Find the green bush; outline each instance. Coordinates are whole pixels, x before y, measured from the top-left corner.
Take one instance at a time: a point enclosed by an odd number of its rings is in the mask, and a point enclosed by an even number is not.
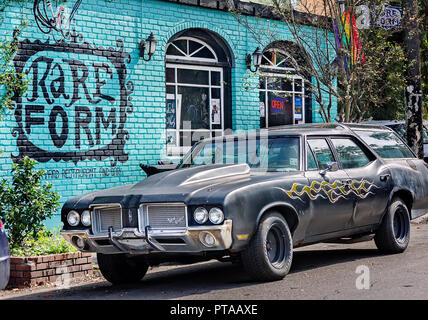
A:
[[[36,239],[29,237],[25,239],[22,243],[20,247],[16,247],[11,249],[11,256],[37,256],[51,254],[67,253],[72,252],[77,252],[77,250],[70,244],[60,235],[59,230],[53,229],[55,230],[51,231],[44,229],[38,232]]]
[[[52,216],[59,206],[59,196],[52,188],[51,183],[44,183],[41,181],[44,171],[34,169],[36,162],[25,156],[19,163],[13,164],[11,185],[5,178],[0,183],[0,218],[5,226],[6,231],[9,237],[10,247],[13,249],[21,247],[25,241],[32,239],[36,240],[39,234],[44,228],[43,221]]]

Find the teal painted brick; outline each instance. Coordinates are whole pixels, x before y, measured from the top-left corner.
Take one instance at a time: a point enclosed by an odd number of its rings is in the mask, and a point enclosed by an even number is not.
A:
[[[83,1],[75,18],[75,31],[83,35],[83,40],[94,47],[111,48],[118,51],[117,40],[123,39],[123,51],[130,54],[130,63],[126,61],[127,81],[133,81],[134,91],[130,96],[133,107],[132,113],[128,114],[124,127],[128,134],[124,148],[124,152],[128,158],[126,162],[119,161],[112,166],[112,157],[101,160],[86,160],[76,163],[64,160],[40,162],[38,167],[46,171],[45,180],[51,182],[60,195],[62,204],[70,197],[86,192],[138,182],[146,176],[139,168],[139,163],[144,162],[154,164],[165,157],[165,92],[164,55],[167,41],[178,32],[188,28],[204,28],[216,33],[228,43],[236,60],[231,76],[232,82],[232,126],[235,131],[257,129],[259,125],[258,102],[258,78],[251,75],[247,70],[245,64],[245,55],[252,52],[259,45],[247,30],[228,12],[207,9],[154,0],[116,0],[111,2],[92,0]],[[12,157],[19,154],[16,137],[12,134],[17,122],[13,114],[9,114],[4,121],[0,122],[0,138],[1,142],[0,167],[0,176],[10,178],[10,171],[12,167]],[[50,104],[38,104],[46,106],[44,113],[32,115],[43,117],[45,126],[31,125],[31,136],[38,146],[55,150],[48,128]],[[15,4],[7,9],[4,22],[0,28],[2,35],[10,35],[22,13],[32,17],[31,3],[23,8]],[[153,31],[158,41],[157,50],[151,61],[145,62],[138,56],[138,43],[147,36]],[[272,21],[247,17],[251,23],[262,28],[269,28],[278,35],[278,39],[291,40],[291,34],[285,25]],[[61,150],[75,150],[74,140],[76,119],[73,106],[67,108],[69,136]],[[30,26],[22,33],[22,39],[47,41],[48,37],[40,32],[30,18]],[[106,119],[112,106],[104,101],[92,106],[82,97],[75,105],[90,106],[91,114],[94,118],[95,107],[100,107]],[[112,138],[110,126],[109,131],[101,130],[99,137],[99,147],[108,144]],[[81,150],[89,150],[90,139],[84,129],[80,128]],[[89,92],[96,92],[97,86],[95,75],[88,75],[85,85]],[[107,81],[102,90],[118,94],[120,88],[116,83]],[[64,80],[65,93],[73,96],[73,81],[68,75]],[[86,56],[85,61],[89,63],[101,63],[106,61],[101,58],[94,56]],[[61,58],[82,60],[82,54],[66,53]],[[313,122],[322,122],[315,103],[313,103]],[[59,225],[59,215],[47,222],[50,227]],[[95,125],[93,120],[91,129],[92,139],[96,144]],[[244,88],[247,83],[251,84],[248,90]],[[116,100],[116,113],[120,107]],[[312,28],[307,27],[307,32],[313,32]],[[331,113],[336,116],[336,109]],[[81,87],[80,95],[84,95]],[[103,128],[102,121],[99,128]],[[60,132],[61,126],[56,129]]]

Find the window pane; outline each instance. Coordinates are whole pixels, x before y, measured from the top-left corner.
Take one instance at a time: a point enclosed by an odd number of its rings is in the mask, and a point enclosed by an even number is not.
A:
[[[215,59],[215,57],[211,51],[207,48],[205,47],[193,55],[191,56],[193,57],[200,58],[211,59]]]
[[[307,170],[314,170],[318,169],[317,164],[311,149],[310,148],[308,144],[307,146]]]
[[[303,97],[302,97],[299,95],[295,95],[294,101],[294,105],[295,111],[294,109],[295,115],[295,120],[303,120]]]
[[[179,56],[183,56],[183,53],[178,50],[174,45],[170,44],[168,47],[166,54],[169,55]]]
[[[259,82],[259,88],[265,90],[266,88],[266,78],[264,77],[260,77]]]
[[[286,78],[282,78],[281,85],[282,83],[282,89],[280,90],[287,91],[291,91],[293,90],[292,85],[292,79]]]
[[[171,68],[166,68],[166,82],[169,83],[174,83],[175,81],[175,69]]]
[[[259,91],[259,104],[260,122],[260,127],[262,128],[266,128],[266,92],[263,91]]]
[[[320,169],[326,169],[327,167],[327,163],[335,161],[332,152],[325,139],[310,139],[312,140],[308,140],[308,142],[318,162]]]
[[[179,83],[195,84],[208,85],[209,83],[209,72],[204,70],[199,70],[181,69],[177,69],[178,84]]]
[[[184,122],[188,120],[187,129],[190,125],[192,129],[210,129],[209,114],[209,88],[179,87],[178,91],[182,98],[181,101],[181,123],[183,129]]]
[[[272,52],[265,52],[263,55],[262,60],[262,64],[264,65],[268,65],[268,66],[272,65],[274,60],[274,56]]]
[[[186,54],[188,54],[187,47],[187,40],[178,40],[173,42],[175,46],[185,53]]]
[[[221,84],[220,76],[220,72],[218,72],[212,71],[211,74],[211,85],[220,86]]]
[[[175,92],[175,86],[169,85],[167,86],[166,87],[166,93],[169,94],[173,94],[174,96]]]
[[[294,82],[294,91],[298,92],[302,92],[303,88],[302,81],[302,79],[295,79]]]
[[[370,161],[363,151],[355,142],[350,139],[335,139],[337,138],[331,140],[336,150],[341,164],[343,169],[359,168],[363,167],[369,163]]]
[[[167,94],[166,99],[166,128],[169,129],[175,129],[177,128],[176,123],[176,111],[177,113],[176,104],[176,98],[174,94]]]
[[[219,88],[212,88],[211,91],[212,96],[210,97],[213,99],[220,99],[221,93],[221,89]]]
[[[388,126],[391,128],[398,133],[398,134],[402,139],[406,141],[407,139],[406,125],[404,124],[398,124],[400,125],[396,125]],[[428,143],[428,131],[426,127],[424,125],[423,128],[423,139],[424,143]]]
[[[202,47],[202,44],[199,43],[191,40],[189,40],[189,54],[191,54],[198,49]]]
[[[277,126],[289,124],[292,124],[293,117],[292,106],[292,97],[276,96],[273,92],[268,92],[268,106],[269,126]]]
[[[292,91],[292,79],[281,77],[275,78],[277,77],[268,77],[267,80],[267,88],[268,90],[281,91]]]
[[[409,147],[402,142],[394,132],[376,132],[355,130],[355,132],[383,158],[415,158]]]

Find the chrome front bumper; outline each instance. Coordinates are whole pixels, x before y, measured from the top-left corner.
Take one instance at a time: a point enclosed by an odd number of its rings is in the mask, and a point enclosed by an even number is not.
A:
[[[89,230],[64,230],[60,232],[62,236],[79,250],[83,251],[103,253],[105,254],[122,253],[147,254],[152,252],[179,253],[195,253],[207,251],[219,251],[229,249],[232,244],[232,220],[225,220],[222,225],[188,227],[185,229],[176,230],[172,229],[152,229],[146,228],[145,232],[141,233],[137,228],[125,228],[118,232],[110,232],[109,234],[95,235],[91,234]],[[214,245],[209,247],[204,245],[200,239],[201,232],[209,232],[215,237],[215,241]],[[84,250],[76,246],[75,237],[79,237],[85,241],[86,245]]]

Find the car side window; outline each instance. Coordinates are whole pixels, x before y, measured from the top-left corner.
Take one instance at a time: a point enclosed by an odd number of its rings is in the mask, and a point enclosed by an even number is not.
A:
[[[308,140],[308,143],[312,150],[321,170],[327,168],[327,163],[336,161],[335,160],[333,154],[326,140],[322,138],[318,139],[312,139]]]
[[[383,158],[416,158],[412,152],[407,145],[404,144],[395,132],[379,131],[372,132],[374,131],[355,130],[355,134],[356,133],[377,153]]]
[[[360,168],[366,166],[370,161],[370,160],[365,153],[352,139],[348,138],[332,138],[331,140],[337,152],[338,157],[343,169],[347,169]]]
[[[307,146],[307,170],[317,170],[318,168],[314,155],[308,143]]]

